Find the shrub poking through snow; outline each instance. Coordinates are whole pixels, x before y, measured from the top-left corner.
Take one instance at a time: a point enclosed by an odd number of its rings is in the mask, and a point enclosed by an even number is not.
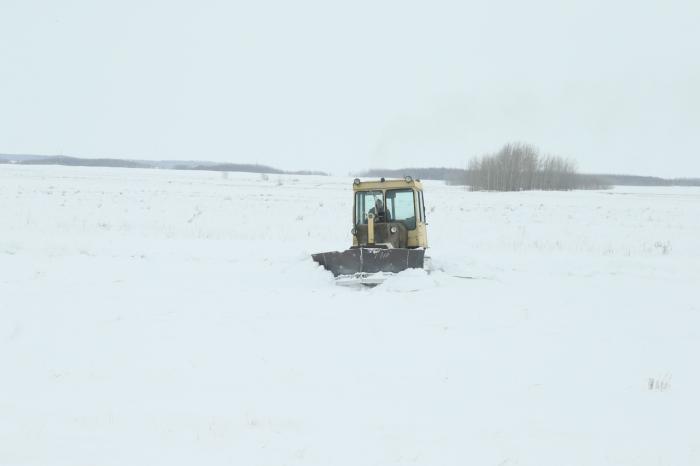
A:
[[[648,390],[662,392],[666,391],[670,389],[671,376],[670,374],[666,374],[659,378],[650,377],[647,384]]]

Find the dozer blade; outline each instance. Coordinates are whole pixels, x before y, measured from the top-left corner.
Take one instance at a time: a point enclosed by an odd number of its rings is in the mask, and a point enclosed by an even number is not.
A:
[[[425,249],[408,249],[398,248],[392,249],[370,248],[356,248],[344,251],[320,253],[312,255],[313,260],[332,272],[334,276],[351,275],[362,273],[370,274],[379,272],[392,273],[397,273],[410,268],[423,268]]]

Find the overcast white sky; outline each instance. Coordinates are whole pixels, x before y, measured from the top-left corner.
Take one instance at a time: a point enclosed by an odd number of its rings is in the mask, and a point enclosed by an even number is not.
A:
[[[350,1],[346,2],[314,1],[56,1],[0,0],[0,152],[164,159],[193,159],[263,163],[289,169],[321,169],[340,174],[372,167],[427,166],[464,166],[470,157],[494,151],[509,140],[531,142],[546,152],[573,157],[583,172],[619,172],[668,176],[700,176],[700,2],[696,0],[554,1]]]

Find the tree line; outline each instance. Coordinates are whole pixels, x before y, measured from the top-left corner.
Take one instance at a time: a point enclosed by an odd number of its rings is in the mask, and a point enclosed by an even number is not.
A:
[[[538,149],[534,146],[522,143],[508,143],[496,153],[473,158],[468,163],[466,168],[427,167],[417,168],[372,169],[358,174],[358,176],[373,177],[402,178],[410,174],[413,178],[431,180],[442,180],[451,185],[464,185],[475,191],[481,190],[496,191],[596,189],[607,189],[615,185],[638,186],[700,186],[700,178],[665,178],[646,176],[611,174],[582,174],[577,171],[576,163],[570,159],[549,155],[541,155]]]
[[[0,164],[41,165],[53,165],[99,167],[135,168],[154,169],[197,170],[232,172],[240,172],[293,175],[312,175],[329,176],[325,172],[313,170],[300,170],[292,171],[278,169],[267,165],[238,163],[220,163],[200,161],[174,161],[170,160],[152,161],[111,158],[86,158],[67,156],[55,156],[8,154],[0,154]]]
[[[471,190],[502,191],[594,189],[604,189],[610,186],[606,179],[599,175],[578,174],[574,161],[557,156],[541,155],[536,147],[522,143],[509,143],[502,147],[497,153],[471,159],[466,169],[438,167],[390,169],[373,169],[360,173],[359,176],[372,177],[403,178],[406,174],[418,179],[443,180],[448,184],[469,186]]]
[[[677,186],[700,187],[700,178],[664,178],[648,176],[627,175],[605,174],[599,174],[595,175],[588,175],[595,177],[605,184],[623,186]]]
[[[608,187],[596,177],[577,174],[576,163],[572,160],[557,156],[540,154],[538,149],[531,145],[520,143],[510,143],[504,146],[497,153],[474,158],[469,162],[464,183],[469,186],[471,190],[478,191],[570,190],[577,189],[600,189]]]
[[[356,176],[376,178],[382,177],[389,178],[402,178],[407,175],[411,175],[414,179],[437,180],[457,180],[464,176],[465,170],[458,168],[434,167],[427,167],[421,168],[414,167],[410,168],[405,168],[391,169],[383,168],[371,169],[358,173]]]

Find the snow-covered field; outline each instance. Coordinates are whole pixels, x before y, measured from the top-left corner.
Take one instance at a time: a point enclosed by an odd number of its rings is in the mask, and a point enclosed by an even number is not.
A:
[[[407,271],[370,290],[335,287],[332,277],[309,259],[310,253],[347,248],[351,238],[351,179],[338,178],[172,171],[0,165],[0,465],[389,465],[698,465],[700,454],[700,188],[618,188],[608,191],[553,193],[474,193],[435,182],[425,182],[433,272]]]

